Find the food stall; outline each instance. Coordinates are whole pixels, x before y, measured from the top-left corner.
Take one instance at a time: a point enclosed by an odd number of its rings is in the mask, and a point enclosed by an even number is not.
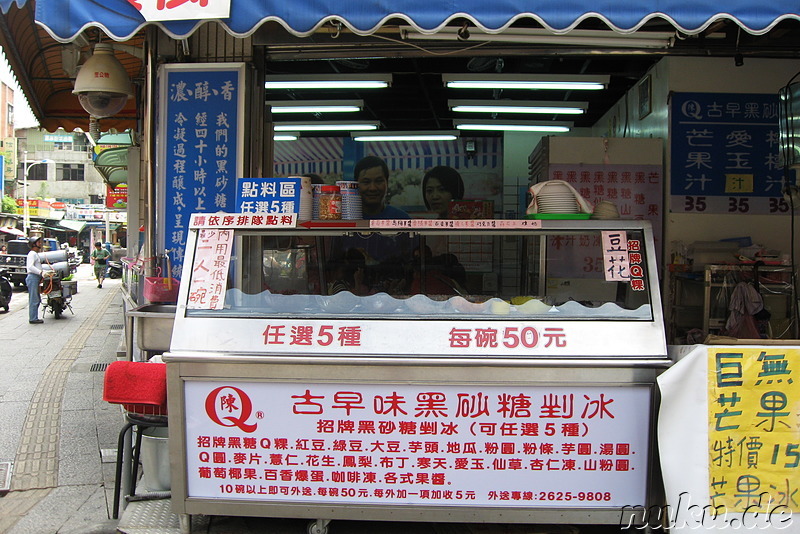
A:
[[[654,444],[657,376],[669,366],[650,223],[630,220],[430,220],[298,221],[295,214],[192,214],[171,346],[162,358],[167,361],[173,508],[187,525],[192,514],[309,518],[309,532],[325,532],[331,519],[448,522],[613,524],[635,521],[635,511],[662,501]]]

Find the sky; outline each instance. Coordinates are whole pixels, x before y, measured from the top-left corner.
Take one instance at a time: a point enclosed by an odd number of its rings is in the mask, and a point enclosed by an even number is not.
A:
[[[14,91],[14,127],[18,129],[23,128],[35,127],[39,125],[37,120],[32,112],[22,91],[18,85],[14,75],[13,75],[6,59],[4,51],[0,47],[0,81],[11,87]]]

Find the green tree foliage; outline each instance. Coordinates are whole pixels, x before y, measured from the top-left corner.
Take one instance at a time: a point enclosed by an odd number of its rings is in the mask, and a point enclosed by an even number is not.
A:
[[[17,205],[15,199],[5,194],[2,199],[2,209],[0,210],[4,213],[16,213]]]

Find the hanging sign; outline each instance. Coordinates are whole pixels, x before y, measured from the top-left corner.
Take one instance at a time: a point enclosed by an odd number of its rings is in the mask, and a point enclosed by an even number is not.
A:
[[[229,18],[231,0],[128,0],[128,2],[136,8],[147,22],[158,21],[225,19]]]
[[[173,64],[162,66],[159,75],[161,109],[157,144],[160,148],[158,172],[158,182],[160,186],[158,207],[163,223],[159,229],[159,241],[172,260],[172,277],[180,279],[182,269],[189,219],[192,213],[233,212],[236,180],[242,174],[244,105],[244,63],[217,63],[212,64]]]
[[[268,213],[272,214],[287,213],[300,213],[301,207],[301,184],[303,177],[288,177],[284,178],[240,178],[238,181],[236,199],[236,213]],[[310,210],[310,198],[306,209]]]
[[[777,505],[783,505],[790,512],[800,512],[800,498],[798,494],[798,468],[800,464],[800,444],[798,440],[800,393],[793,377],[800,366],[800,350],[774,347],[730,348],[708,348],[708,385],[709,389],[708,422],[709,496],[713,507],[721,513],[735,511],[768,512]]]

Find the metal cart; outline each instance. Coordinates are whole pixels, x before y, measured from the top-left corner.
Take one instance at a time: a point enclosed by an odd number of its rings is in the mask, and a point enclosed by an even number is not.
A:
[[[452,522],[615,524],[635,520],[636,511],[661,501],[653,442],[657,375],[669,365],[650,225],[643,221],[572,221],[550,220],[297,222],[295,216],[193,216],[167,364],[173,508],[188,529],[190,514],[309,518],[309,532],[325,533],[329,521],[339,519]]]

